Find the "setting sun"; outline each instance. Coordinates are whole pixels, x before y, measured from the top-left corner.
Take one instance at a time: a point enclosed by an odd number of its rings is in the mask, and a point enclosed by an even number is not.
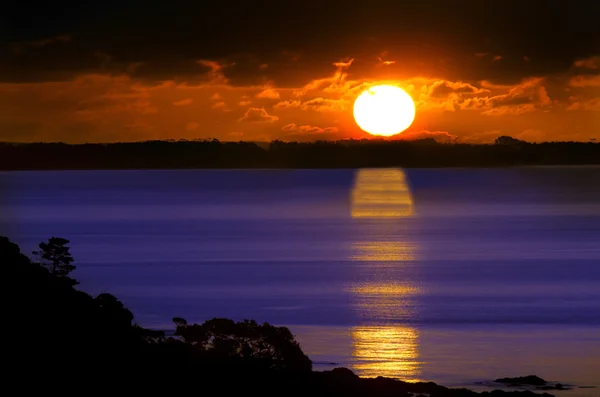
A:
[[[415,115],[415,106],[412,97],[399,87],[388,85],[378,85],[370,88],[362,92],[357,98],[354,103],[354,117],[357,124],[361,129],[372,135],[385,136],[391,136],[402,132],[408,128],[413,122]]]

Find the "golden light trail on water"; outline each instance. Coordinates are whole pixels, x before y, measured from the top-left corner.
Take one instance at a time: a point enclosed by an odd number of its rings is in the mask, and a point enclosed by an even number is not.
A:
[[[354,306],[359,316],[375,320],[379,325],[356,326],[351,329],[354,362],[353,369],[362,376],[369,377],[385,376],[410,381],[419,381],[422,363],[419,359],[419,332],[415,327],[398,323],[397,318],[409,319],[414,316],[414,307],[412,299],[419,294],[419,288],[408,281],[400,281],[378,276],[376,280],[354,283],[347,288],[354,298]],[[403,220],[415,215],[412,195],[404,172],[400,169],[364,169],[357,172],[351,195],[351,218],[366,222],[364,226],[366,234],[371,236],[372,240],[353,242],[351,260],[357,263],[358,267],[375,276],[385,273],[390,267],[397,269],[418,258],[418,245],[409,241],[396,241],[390,238],[390,232]]]

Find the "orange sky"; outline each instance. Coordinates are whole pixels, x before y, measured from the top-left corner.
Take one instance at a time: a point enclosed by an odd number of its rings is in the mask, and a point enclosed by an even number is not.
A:
[[[69,54],[80,54],[85,37],[75,29],[60,28],[67,33],[9,41],[3,48],[10,58],[10,74],[0,72],[0,141],[28,141],[103,142],[161,139],[205,139],[262,141],[360,138],[367,137],[355,124],[352,117],[352,102],[360,92],[371,85],[383,83],[396,84],[405,89],[415,100],[417,112],[414,124],[401,137],[434,136],[444,141],[491,142],[499,135],[508,135],[528,141],[575,140],[579,141],[600,140],[600,47],[596,56],[586,49],[585,56],[572,56],[559,66],[546,68],[554,50],[548,43],[546,52],[536,57],[534,42],[522,51],[509,44],[494,47],[487,38],[477,45],[435,41],[417,42],[401,45],[393,40],[371,42],[368,35],[346,40],[350,45],[335,45],[330,53],[289,45],[295,50],[272,49],[264,56],[259,53],[260,42],[255,54],[211,57],[195,56],[184,47],[172,56],[168,44],[153,50],[151,45],[138,61],[98,50],[90,44],[89,57],[95,58],[95,67],[78,67],[83,62]],[[167,61],[177,58],[176,67],[170,64],[150,77],[143,72],[164,62],[145,56],[160,52]],[[130,54],[137,46],[124,49],[122,54]],[[49,57],[56,57],[52,64],[44,64]],[[44,65],[35,71],[35,64]]]

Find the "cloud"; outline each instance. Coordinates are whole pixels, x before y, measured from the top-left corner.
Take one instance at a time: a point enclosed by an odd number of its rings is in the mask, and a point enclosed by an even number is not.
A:
[[[217,102],[212,105],[211,108],[214,109],[226,111],[230,111],[229,110],[225,102],[221,101],[219,102]]]
[[[587,75],[579,75],[570,79],[569,86],[574,87],[600,87],[600,75],[595,75],[591,76]]]
[[[283,101],[274,105],[274,108],[279,109],[285,109],[298,108],[305,111],[328,112],[342,112],[347,109],[348,103],[342,99],[328,99],[321,97],[317,97],[306,101],[290,100]]]
[[[322,128],[317,126],[305,125],[301,125],[299,126],[294,123],[290,123],[282,127],[281,130],[287,132],[299,132],[311,134],[332,133],[338,133],[338,127],[328,127]]]
[[[239,120],[239,122],[247,122],[272,123],[280,119],[278,117],[273,115],[269,115],[264,108],[249,108],[245,113]]]
[[[561,136],[563,130],[586,139],[597,134],[598,87],[594,69],[574,67],[566,73],[525,79],[517,82],[500,84],[495,80],[456,79],[429,76],[420,70],[401,78],[397,63],[385,66],[386,79],[382,79],[381,64],[376,58],[389,59],[378,51],[373,51],[365,67],[365,57],[356,60],[335,56],[340,62],[323,62],[330,72],[304,74],[306,64],[318,61],[301,58],[295,62],[295,68],[303,80],[292,86],[279,86],[269,73],[279,73],[282,60],[270,60],[261,82],[245,84],[231,83],[226,72],[236,68],[230,60],[189,61],[199,75],[193,80],[161,80],[140,78],[135,66],[128,72],[112,73],[117,57],[107,62],[103,73],[84,73],[75,78],[59,82],[0,83],[0,106],[5,110],[0,116],[0,140],[16,136],[8,129],[23,131],[20,140],[37,140],[50,138],[69,142],[119,140],[215,137],[219,139],[232,139],[231,131],[239,132],[247,140],[270,140],[282,137],[289,140],[336,139],[364,136],[352,118],[352,103],[360,92],[376,84],[396,84],[410,93],[417,106],[417,117],[411,129],[397,138],[402,139],[417,139],[431,137],[439,141],[484,139],[481,132],[501,130],[502,134],[516,136],[527,129],[541,131],[551,140]],[[262,59],[253,60],[253,71],[258,72]],[[470,50],[466,55],[473,63],[477,61]],[[368,65],[371,75],[362,74]],[[123,71],[134,63],[126,62]],[[487,66],[491,62],[477,62]],[[516,60],[523,62],[521,54]]]
[[[293,108],[297,108],[301,106],[303,102],[296,100],[285,100],[274,105],[275,108],[280,109]]]
[[[336,62],[332,64],[336,69],[333,75],[326,78],[316,79],[307,84],[300,89],[295,91],[295,97],[301,97],[312,91],[321,91],[329,93],[346,93],[352,85],[347,80],[347,71],[354,62],[354,58],[348,59],[350,60]]]
[[[456,81],[428,79],[416,79],[407,84],[407,91],[411,91],[417,107],[417,112],[457,112],[462,110],[471,111],[477,111],[486,116],[498,115],[521,114],[547,108],[554,105],[547,90],[543,85],[545,80],[541,78],[534,78],[525,80],[517,84],[511,85],[502,85],[492,84],[486,81],[475,83]]]
[[[396,61],[388,59],[389,51],[384,51],[380,53],[381,54],[377,57],[377,61],[378,61],[380,65],[378,66],[388,66],[392,65],[396,63]]]
[[[547,89],[542,85],[545,79],[537,78],[525,80],[519,84],[511,86],[500,86],[482,82],[481,84],[488,92],[495,91],[496,95],[477,96],[465,99],[459,106],[462,109],[479,109],[482,115],[490,116],[513,115],[518,115],[533,112],[539,109],[548,107],[552,105],[552,101],[548,94]]]
[[[420,131],[408,131],[404,132],[397,136],[397,139],[404,140],[415,140],[426,139],[430,138],[435,140],[440,143],[447,143],[456,142],[458,138],[457,136],[446,131],[436,131],[422,130]]]
[[[600,67],[600,56],[594,56],[587,58],[579,59],[574,62],[574,66],[578,68],[593,69],[599,69]]]
[[[272,87],[266,87],[265,89],[256,94],[256,98],[269,99],[278,99],[281,97],[280,96],[279,92]]]
[[[223,84],[228,84],[229,80],[225,77],[224,72],[224,68],[233,65],[224,65],[216,61],[210,60],[198,60],[197,63],[202,66],[209,69],[207,75],[209,79],[208,83],[216,85]]]
[[[299,106],[303,110],[309,110],[321,112],[340,112],[346,110],[347,105],[345,101],[341,100],[329,99],[318,97],[304,102]]]
[[[486,110],[482,112],[483,115],[492,116],[518,115],[519,115],[536,111],[536,107],[533,104],[525,103],[523,104],[514,104],[502,106],[494,107],[490,109]]]
[[[67,43],[71,41],[71,35],[62,34],[54,36],[51,37],[43,38],[36,40],[26,41],[14,43],[10,46],[15,54],[19,54],[23,53],[28,47],[45,47],[49,45],[64,43]]]
[[[177,101],[173,102],[173,105],[178,106],[187,106],[192,104],[193,103],[193,99],[191,98],[187,98]]]
[[[591,111],[600,112],[600,97],[595,97],[597,98],[593,98],[585,100],[580,100],[572,97],[573,103],[566,108],[567,110],[572,111],[582,110],[587,111]]]
[[[429,97],[439,98],[442,97],[447,97],[450,93],[467,94],[476,94],[489,93],[490,91],[486,89],[476,87],[468,83],[460,82],[453,82],[443,80],[445,81],[437,81],[432,84],[429,88]]]

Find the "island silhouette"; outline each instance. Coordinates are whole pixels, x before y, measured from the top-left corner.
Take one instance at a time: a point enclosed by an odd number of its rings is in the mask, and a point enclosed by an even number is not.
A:
[[[244,142],[222,142],[218,140],[177,140],[107,143],[74,144],[58,143],[0,143],[0,170],[123,169],[172,169],[273,168],[352,168],[375,167],[492,167],[546,165],[600,165],[600,142],[555,142],[531,143],[507,136],[500,136],[491,144],[440,143],[432,138],[411,141],[378,139],[302,142],[291,142],[275,141],[268,143]]]

